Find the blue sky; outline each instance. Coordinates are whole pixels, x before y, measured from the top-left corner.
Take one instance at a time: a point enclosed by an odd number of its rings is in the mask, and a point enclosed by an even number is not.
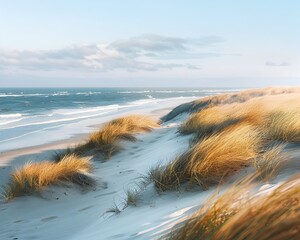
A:
[[[122,1],[80,0],[25,0],[2,0],[0,5],[0,87],[14,87],[97,86],[117,87],[170,86],[186,87],[229,86],[300,85],[300,0],[254,0],[250,1],[226,0],[197,1],[159,0],[144,1],[132,0]]]

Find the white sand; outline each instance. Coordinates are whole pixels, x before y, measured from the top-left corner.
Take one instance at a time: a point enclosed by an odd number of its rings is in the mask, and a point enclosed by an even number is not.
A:
[[[13,239],[52,239],[74,239],[78,240],[89,239],[157,239],[163,234],[188,215],[198,209],[205,200],[215,189],[203,192],[199,191],[182,193],[170,192],[159,195],[155,192],[153,185],[149,185],[142,195],[136,207],[130,206],[125,209],[118,215],[105,212],[115,204],[122,208],[126,190],[134,186],[135,182],[139,181],[140,176],[147,174],[148,170],[157,163],[169,161],[188,147],[189,136],[179,136],[176,129],[186,116],[179,116],[152,132],[138,135],[139,141],[133,143],[123,142],[124,149],[107,162],[94,161],[95,169],[93,175],[98,179],[98,187],[92,191],[86,192],[66,186],[52,187],[43,191],[42,196],[36,196],[20,197],[9,203],[0,203],[0,240]],[[12,168],[27,161],[39,161],[49,158],[53,152],[53,148],[63,147],[54,145],[40,148],[6,154],[1,163],[1,183],[5,184],[8,180],[8,175]],[[299,162],[294,165],[300,151],[290,148],[292,157],[291,161],[293,168],[287,167],[279,177],[277,182],[283,179],[293,171],[299,171]],[[262,186],[261,191],[274,186],[276,182]]]

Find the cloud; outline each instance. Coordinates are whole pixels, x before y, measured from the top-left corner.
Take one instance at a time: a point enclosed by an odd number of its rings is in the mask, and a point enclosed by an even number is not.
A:
[[[41,71],[46,70],[50,71],[57,70],[68,70],[111,71],[121,69],[129,71],[156,71],[162,69],[184,68],[193,69],[199,69],[199,66],[194,65],[190,62],[182,62],[197,59],[221,56],[221,54],[213,50],[214,46],[224,41],[221,37],[215,36],[204,36],[196,39],[169,37],[157,35],[142,35],[137,37],[106,43],[83,45],[76,45],[60,49],[52,50],[0,50],[0,68],[9,69],[27,70],[34,71],[36,70]]]
[[[266,61],[265,65],[268,66],[272,67],[285,66],[290,66],[290,64],[284,61],[282,62],[276,62],[270,61]]]

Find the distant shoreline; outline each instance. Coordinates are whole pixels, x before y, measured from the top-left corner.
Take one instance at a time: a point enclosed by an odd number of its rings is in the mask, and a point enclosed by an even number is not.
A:
[[[19,156],[38,153],[45,151],[53,151],[53,152],[65,149],[68,147],[75,145],[83,141],[88,137],[90,133],[86,133],[82,134],[76,134],[67,139],[63,139],[47,143],[34,146],[21,148],[5,151],[0,152],[0,166],[4,166],[8,164],[9,160]],[[173,107],[169,107],[167,108],[163,108],[154,110],[147,114],[154,118],[158,119],[173,109]],[[95,129],[101,128],[99,127],[104,124],[102,123],[103,124],[99,124],[88,126]]]

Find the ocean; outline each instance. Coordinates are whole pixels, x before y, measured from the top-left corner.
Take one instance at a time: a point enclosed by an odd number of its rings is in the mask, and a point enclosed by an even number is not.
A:
[[[87,133],[93,130],[93,125],[99,124],[121,115],[132,113],[149,113],[154,110],[170,107],[174,107],[181,103],[190,101],[197,98],[220,93],[237,91],[240,89],[206,89],[196,88],[192,89],[152,88],[151,89],[131,88],[58,88],[0,88],[0,152],[39,145],[69,138],[77,134]]]

